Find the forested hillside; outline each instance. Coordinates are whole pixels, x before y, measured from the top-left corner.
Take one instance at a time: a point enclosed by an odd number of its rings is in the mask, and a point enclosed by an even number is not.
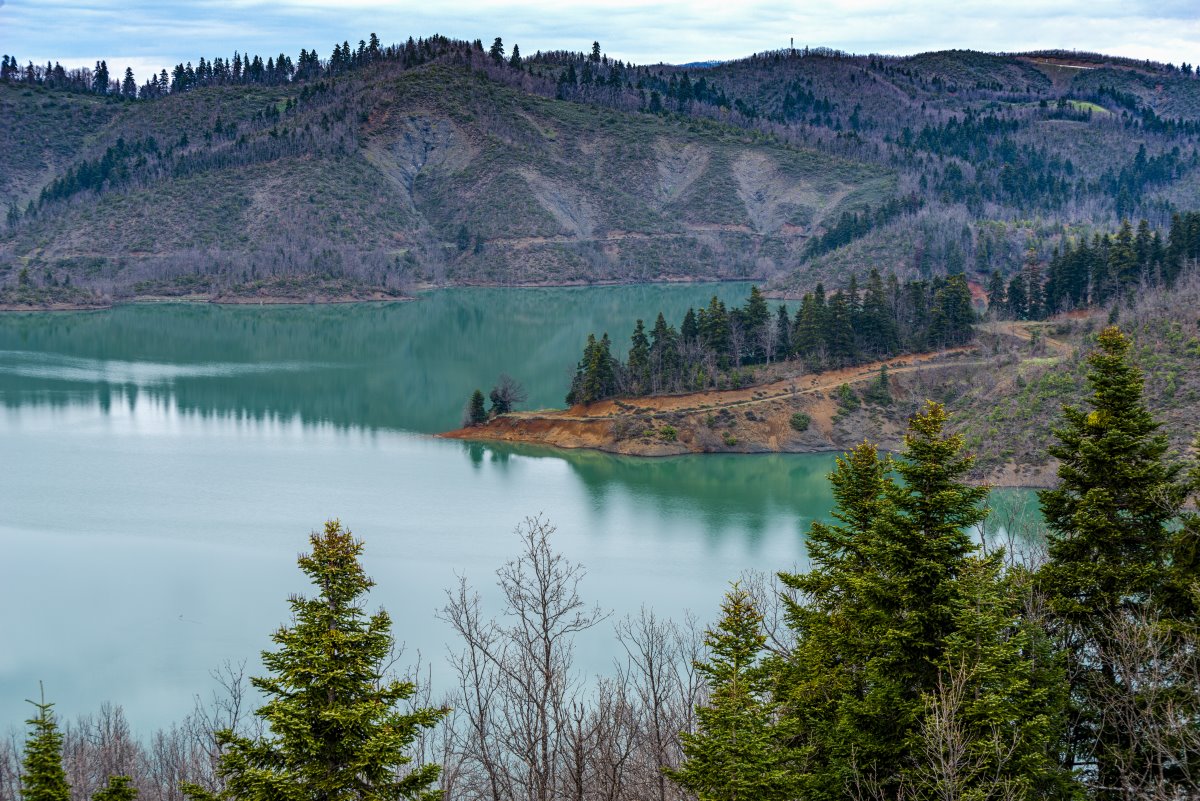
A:
[[[93,71],[27,64],[6,55],[0,70],[0,186],[9,200],[0,248],[0,289],[7,303],[93,303],[137,295],[268,296],[396,296],[418,285],[450,283],[524,284],[751,276],[797,298],[823,280],[831,291],[874,268],[906,280],[962,271],[981,283],[994,271],[1006,276],[1131,217],[1161,228],[1200,191],[1200,80],[1192,68],[1071,53],[999,55],[954,51],[908,57],[854,56],[821,50],[784,50],[708,67],[638,66],[610,59],[601,50],[520,55],[518,46],[428,38],[385,47],[374,35],[356,49],[344,42],[327,59],[305,48],[299,56],[202,58],[146,80],[102,63]]]

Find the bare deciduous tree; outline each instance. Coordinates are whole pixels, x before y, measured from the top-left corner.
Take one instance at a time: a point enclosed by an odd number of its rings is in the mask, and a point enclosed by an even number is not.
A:
[[[555,527],[541,517],[528,518],[516,529],[522,543],[522,554],[496,571],[504,605],[504,618],[483,619],[479,598],[463,579],[440,614],[463,640],[464,650],[456,659],[461,691],[454,702],[468,719],[467,729],[472,732],[464,757],[475,763],[486,782],[471,797],[542,801],[560,797],[568,785],[566,764],[571,748],[572,709],[582,700],[582,687],[573,666],[574,638],[607,617],[598,607],[588,608],[578,593],[584,570],[553,550],[549,543]]]

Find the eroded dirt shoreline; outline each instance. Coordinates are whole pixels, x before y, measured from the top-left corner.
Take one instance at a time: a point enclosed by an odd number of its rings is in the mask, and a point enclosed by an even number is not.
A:
[[[835,398],[841,384],[859,385],[876,379],[886,363],[897,400],[913,398],[926,383],[935,382],[943,372],[983,367],[989,363],[972,346],[927,354],[914,355],[823,373],[786,375],[756,386],[731,390],[613,400],[559,410],[520,411],[498,417],[483,425],[459,429],[438,435],[450,439],[534,444],[569,449],[589,449],[623,455],[654,457],[704,453],[801,453],[842,452],[867,438],[886,450],[900,450],[906,416],[895,406],[865,404],[854,411],[841,408]],[[1025,466],[1006,464],[975,477],[980,483],[1008,487],[1049,487],[1054,475],[1053,465]],[[793,415],[807,415],[809,424],[802,431],[793,425]]]

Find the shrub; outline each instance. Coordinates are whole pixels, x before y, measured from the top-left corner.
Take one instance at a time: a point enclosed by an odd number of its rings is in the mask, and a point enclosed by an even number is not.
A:
[[[807,431],[811,423],[811,418],[808,414],[801,412],[795,412],[791,417],[789,422],[792,428],[798,432],[802,432]]]
[[[860,400],[848,383],[844,383],[837,389],[837,402],[842,411],[850,412],[860,407]]]
[[[668,425],[664,425],[658,429],[658,437],[665,442],[675,442],[677,439],[677,430],[674,426]]]
[[[722,436],[723,442],[727,447],[731,447],[736,446],[738,442],[737,437],[733,435],[731,431],[725,431]]]

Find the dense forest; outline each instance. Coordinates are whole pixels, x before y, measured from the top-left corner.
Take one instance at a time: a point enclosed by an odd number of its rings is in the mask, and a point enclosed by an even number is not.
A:
[[[1163,427],[1148,411],[1130,339],[1115,326],[1095,333],[1087,360],[1088,403],[1064,408],[1050,452],[1059,462],[1057,487],[1039,494],[1044,531],[1018,531],[1004,520],[991,537],[978,536],[989,511],[987,489],[963,481],[972,463],[942,406],[929,401],[910,421],[902,452],[888,457],[867,441],[842,456],[830,477],[836,502],[832,521],[811,523],[806,537],[811,570],[735,581],[714,623],[704,629],[659,618],[649,611],[616,623],[618,673],[588,685],[573,664],[573,640],[605,619],[581,597],[583,569],[554,550],[554,526],[536,517],[518,527],[520,554],[496,572],[502,612],[494,618],[466,580],[450,590],[439,614],[458,636],[449,690],[390,675],[393,619],[385,612],[367,613],[363,545],[333,520],[313,536],[298,565],[313,582],[313,595],[291,597],[292,620],[277,631],[254,686],[263,696],[256,712],[240,669],[223,671],[225,691],[182,724],[139,741],[116,706],[65,727],[44,699],[35,704],[24,743],[0,742],[0,794],[40,801],[321,798],[421,798],[472,799],[1005,799],[1088,798],[1121,801],[1191,798],[1200,792],[1200,634],[1196,580],[1200,467],[1169,451]]]
[[[426,283],[514,284],[652,280],[668,277],[751,278],[798,297],[818,284],[845,290],[848,277],[875,268],[906,281],[962,272],[982,284],[995,271],[1007,282],[1033,264],[1045,275],[1056,253],[1139,216],[1158,229],[1194,202],[1200,176],[1200,78],[1193,67],[1058,51],[1012,54],[949,51],[905,57],[848,54],[819,48],[784,49],[708,66],[637,65],[608,57],[597,42],[582,51],[525,52],[498,37],[465,42],[432,35],[387,45],[374,33],[358,42],[271,56],[238,53],[199,58],[143,80],[98,62],[93,70],[29,64],[7,55],[0,64],[0,97],[9,145],[0,156],[0,182],[9,200],[0,248],[0,289],[9,303],[98,303],[145,294],[397,296]]]
[[[632,396],[741,386],[753,382],[750,366],[797,359],[813,370],[850,366],[906,353],[959,346],[972,340],[975,316],[970,291],[963,275],[901,283],[891,274],[886,281],[872,269],[861,292],[854,277],[846,290],[836,290],[828,299],[822,285],[804,296],[793,318],[781,303],[773,314],[758,287],[753,287],[744,307],[729,309],[714,296],[706,308],[689,309],[678,328],[667,323],[661,311],[648,335],[642,320],[638,321],[624,362],[613,355],[608,334],[589,336],[566,399],[568,404],[589,403],[615,396]]]
[[[1126,220],[1115,234],[1096,233],[1092,239],[1081,238],[1075,243],[1066,241],[1061,250],[1056,250],[1044,272],[1036,261],[1032,261],[1006,283],[1003,276],[996,271],[990,277],[987,291],[989,302],[996,310],[1017,319],[1041,319],[1060,312],[1124,301],[1136,292],[1159,286],[1171,288],[1189,263],[1200,259],[1200,211],[1172,215],[1166,239],[1143,218],[1136,229]]]

